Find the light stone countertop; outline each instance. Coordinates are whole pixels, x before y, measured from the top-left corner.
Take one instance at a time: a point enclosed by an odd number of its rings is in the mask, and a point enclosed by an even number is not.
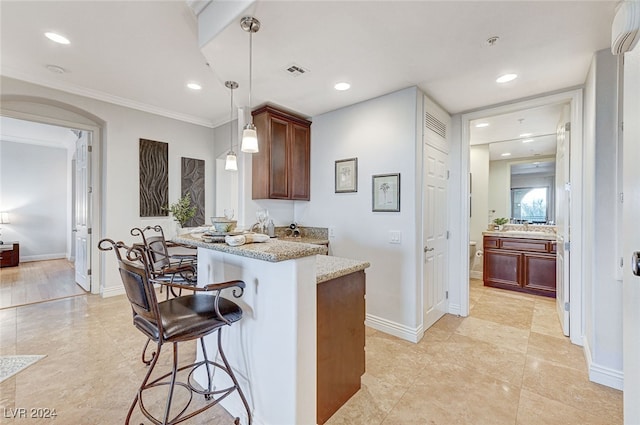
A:
[[[275,239],[271,239],[265,242],[247,244],[234,247],[230,246],[225,243],[207,243],[198,238],[195,238],[190,235],[182,235],[171,239],[175,242],[181,243],[227,253],[270,262],[277,262],[326,253],[328,249],[324,246],[297,242],[291,242]]]
[[[316,275],[317,283],[321,283],[365,269],[369,267],[370,263],[365,261],[322,255],[316,255]]]
[[[485,236],[491,236],[505,238],[517,238],[528,239],[549,240],[556,241],[556,234],[554,233],[541,232],[531,231],[484,231],[482,234]]]
[[[277,239],[284,241],[291,242],[302,243],[306,243],[320,245],[328,245],[330,240],[326,239],[309,237],[301,236],[303,237],[282,237],[278,236]]]

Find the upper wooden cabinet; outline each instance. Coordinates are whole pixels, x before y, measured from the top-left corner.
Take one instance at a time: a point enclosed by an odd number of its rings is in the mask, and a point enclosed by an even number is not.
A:
[[[253,154],[252,165],[252,199],[277,199],[310,200],[310,128],[311,122],[302,118],[269,106],[265,106],[253,112],[253,121],[257,131],[259,147],[259,153]]]

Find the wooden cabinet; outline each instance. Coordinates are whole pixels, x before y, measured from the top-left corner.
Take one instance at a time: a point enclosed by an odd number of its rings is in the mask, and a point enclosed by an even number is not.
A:
[[[19,265],[19,242],[6,242],[0,246],[0,267],[10,267]]]
[[[534,294],[555,297],[556,291],[556,242],[548,240],[484,236],[484,262],[483,275],[484,285]]]
[[[323,424],[348,400],[361,388],[361,377],[365,371],[365,271],[359,271],[317,284],[317,424]]]
[[[252,164],[252,199],[277,199],[310,200],[310,128],[311,122],[294,115],[269,106],[265,106],[252,113],[258,136],[259,152],[253,155]]]

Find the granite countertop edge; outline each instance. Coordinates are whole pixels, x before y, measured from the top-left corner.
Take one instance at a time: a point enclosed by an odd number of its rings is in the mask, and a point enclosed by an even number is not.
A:
[[[370,267],[370,263],[366,261],[323,255],[316,255],[316,277],[317,283],[321,283],[363,270]]]
[[[226,253],[255,259],[270,262],[277,262],[295,259],[320,254],[326,253],[326,247],[321,245],[317,245],[305,243],[284,241],[275,239],[271,239],[265,242],[247,244],[234,247],[230,246],[225,243],[208,243],[188,235],[183,235],[171,239],[175,242],[213,250]]]
[[[484,231],[482,234],[485,236],[491,236],[507,238],[532,239],[547,240],[556,241],[556,233],[540,234],[526,234],[529,233],[525,231],[513,233],[502,231]]]

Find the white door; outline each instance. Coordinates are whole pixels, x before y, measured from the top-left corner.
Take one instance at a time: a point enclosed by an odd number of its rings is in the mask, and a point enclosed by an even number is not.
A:
[[[638,226],[638,217],[640,210],[640,122],[640,96],[636,95],[640,92],[640,44],[624,56],[624,95],[623,169],[623,236],[624,269],[623,274],[623,324],[624,424],[640,424],[640,350],[640,276],[634,275],[631,270],[632,253],[640,250],[640,226]]]
[[[86,131],[82,131],[76,143],[75,178],[74,211],[74,229],[73,227],[75,246],[75,280],[85,291],[90,291],[90,257],[91,233],[89,220],[90,214],[90,199],[91,195],[90,180],[90,149],[89,151],[91,133]]]
[[[447,184],[448,154],[425,143],[424,152],[423,238],[423,280],[424,330],[428,329],[448,311],[447,288],[447,264],[448,260],[447,219]]]
[[[564,334],[569,336],[569,311],[567,307],[569,302],[569,258],[569,252],[565,249],[570,241],[570,151],[570,123],[558,125],[557,134],[556,177],[556,217],[557,239],[556,290],[556,305],[558,314]]]

